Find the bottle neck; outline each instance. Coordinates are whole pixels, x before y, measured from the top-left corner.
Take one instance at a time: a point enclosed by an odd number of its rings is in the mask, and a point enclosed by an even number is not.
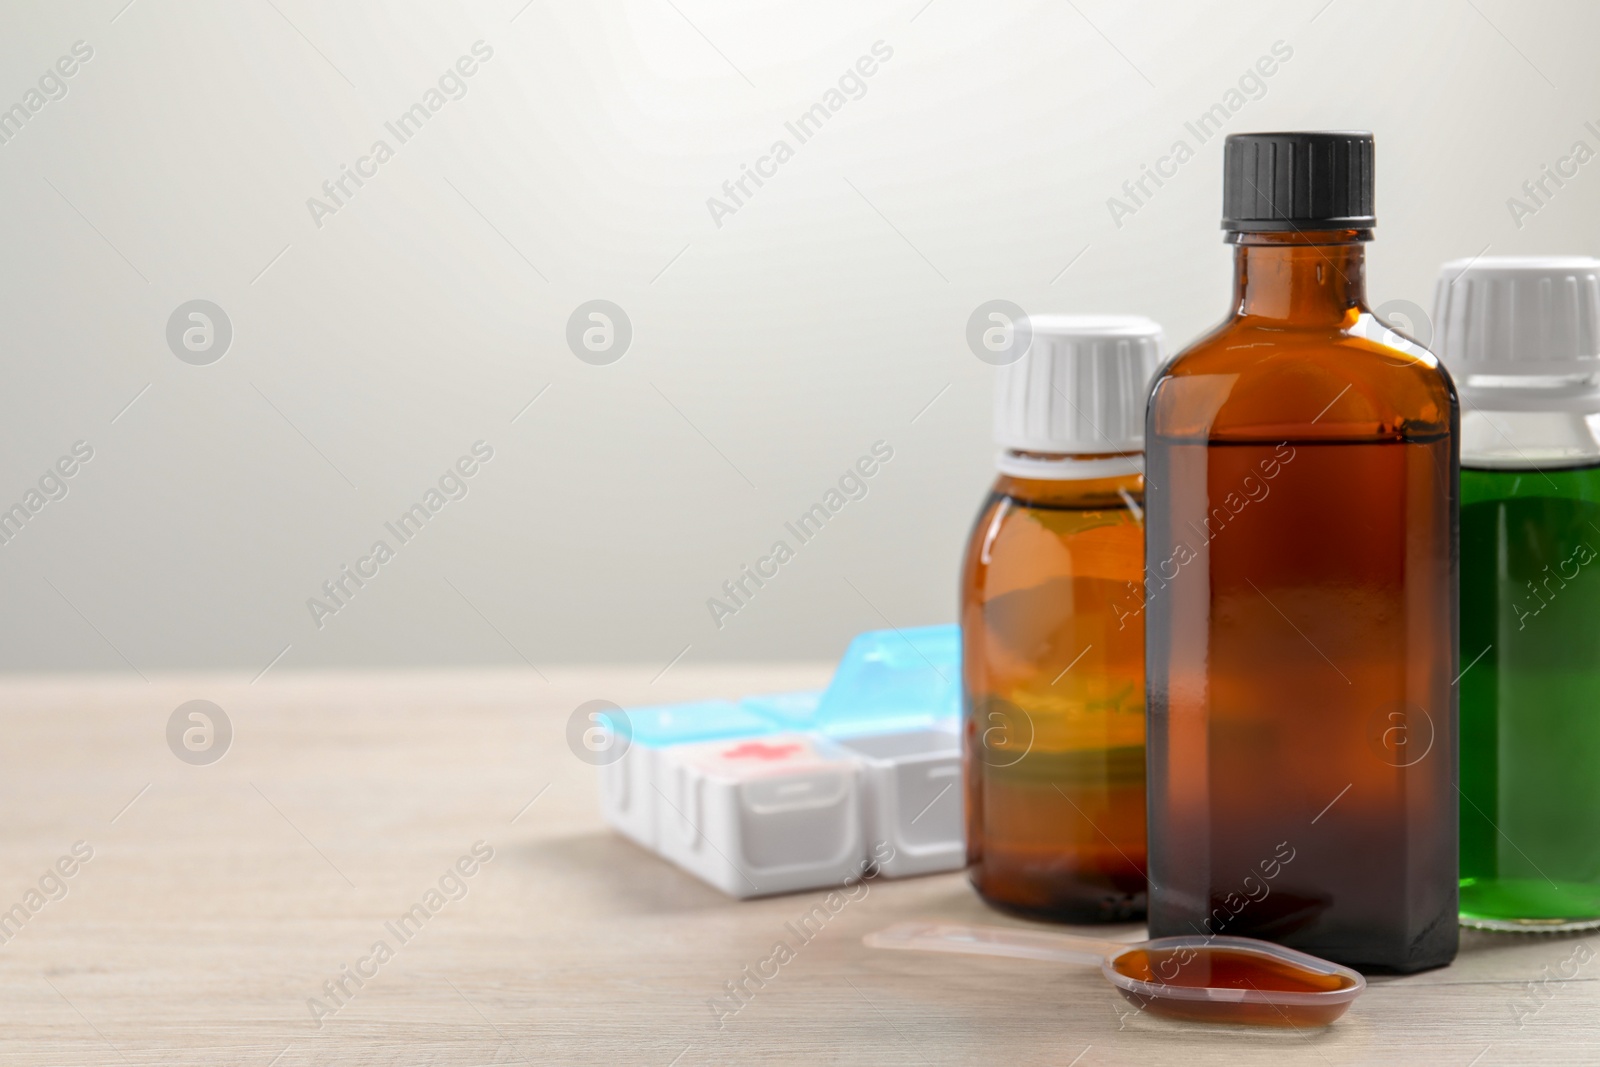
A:
[[[1144,470],[1144,459],[1142,451],[1115,453],[1044,453],[1005,448],[997,455],[997,468],[1001,474],[1025,480],[1060,481],[1085,481],[1141,475]]]
[[[1342,230],[1275,233],[1229,233],[1229,240],[1235,244],[1235,292],[1234,311],[1235,317],[1272,320],[1299,325],[1347,325],[1366,308],[1364,246],[1371,231]]]
[[[992,491],[1027,506],[1103,510],[1124,509],[1138,511],[1141,518],[1145,484],[1142,472],[1097,478],[1069,479],[1036,479],[1000,473]]]
[[[1567,411],[1552,407],[1544,410],[1496,410],[1464,406],[1460,426],[1460,453],[1462,466],[1468,468],[1541,471],[1580,466],[1592,466],[1600,461],[1600,410],[1591,405],[1591,412]]]

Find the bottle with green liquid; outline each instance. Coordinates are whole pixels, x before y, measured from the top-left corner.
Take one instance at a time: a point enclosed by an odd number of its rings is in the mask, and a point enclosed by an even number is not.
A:
[[[1463,924],[1480,928],[1519,931],[1600,928],[1600,260],[1580,257],[1482,258],[1444,265],[1435,302],[1436,344],[1458,384],[1462,408],[1460,570],[1460,910]]]

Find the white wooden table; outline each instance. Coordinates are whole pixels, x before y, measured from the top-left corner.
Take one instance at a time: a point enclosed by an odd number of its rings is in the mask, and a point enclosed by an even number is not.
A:
[[[711,1007],[823,894],[733,902],[608,831],[597,816],[596,773],[567,749],[565,722],[578,703],[599,697],[627,705],[820,686],[826,667],[708,668],[679,665],[652,685],[653,669],[460,674],[209,677],[11,679],[0,684],[4,712],[0,912],[21,903],[27,916],[0,948],[0,986],[6,1011],[0,1051],[4,1064],[236,1064],[240,1065],[581,1063],[1120,1064],[1600,1064],[1600,959],[1576,964],[1600,938],[1519,939],[1469,935],[1454,967],[1405,979],[1378,979],[1344,1019],[1321,1033],[1211,1029],[1132,1014],[1095,971],[1034,963],[871,952],[859,943],[865,932],[910,917],[1010,923],[981,906],[960,874],[872,884],[867,896],[846,906],[719,1030]],[[177,705],[199,697],[225,708],[235,733],[225,757],[208,767],[184,764],[167,748],[166,722]],[[402,942],[389,928],[481,841],[494,855],[437,896],[439,907]],[[348,967],[371,974],[316,1026],[308,1003]],[[94,853],[67,878],[51,873],[79,840]],[[393,946],[392,959],[371,957],[377,940]]]

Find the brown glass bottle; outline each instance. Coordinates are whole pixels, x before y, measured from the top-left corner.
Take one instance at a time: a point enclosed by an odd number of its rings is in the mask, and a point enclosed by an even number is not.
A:
[[[1142,475],[1077,481],[1037,480],[1001,475],[975,525],[962,574],[963,669],[967,702],[965,761],[967,850],[972,883],[990,904],[1036,917],[1073,922],[1137,920],[1145,911],[1144,655],[1142,617]]]
[[[1457,948],[1456,649],[1458,414],[1453,384],[1432,355],[1385,333],[1365,305],[1363,244],[1371,234],[1371,145],[1325,149],[1310,135],[1239,135],[1228,142],[1228,183],[1250,178],[1260,198],[1227,200],[1237,279],[1229,319],[1173,360],[1157,379],[1148,411],[1147,610],[1151,935],[1224,934],[1264,938],[1367,971],[1409,972],[1448,963]],[[1342,187],[1365,167],[1366,189]],[[1342,194],[1365,205],[1329,210]],[[1307,206],[1302,185],[1325,199]]]

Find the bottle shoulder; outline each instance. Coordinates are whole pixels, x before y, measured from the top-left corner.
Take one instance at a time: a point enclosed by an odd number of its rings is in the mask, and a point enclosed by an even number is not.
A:
[[[1128,492],[1126,499],[1100,500],[1072,505],[1057,500],[1050,502],[1001,491],[1006,480],[1003,476],[981,510],[972,530],[965,553],[963,585],[966,595],[987,599],[1017,588],[1030,587],[1050,579],[1101,577],[1124,581],[1136,580],[1142,573],[1144,528],[1141,477],[1138,498]]]
[[[1000,475],[978,513],[968,539],[968,554],[986,558],[994,546],[1016,540],[1052,539],[1064,543],[1087,533],[1103,538],[1108,530],[1131,531],[1142,538],[1144,482],[1143,474],[1106,480],[1092,487],[1082,482],[1043,482]]]
[[[1164,366],[1153,383],[1149,414],[1151,435],[1158,438],[1322,439],[1367,438],[1425,439],[1453,433],[1459,406],[1453,382],[1438,357],[1364,313],[1344,323],[1324,326],[1288,326],[1277,320],[1232,319],[1190,345]]]

